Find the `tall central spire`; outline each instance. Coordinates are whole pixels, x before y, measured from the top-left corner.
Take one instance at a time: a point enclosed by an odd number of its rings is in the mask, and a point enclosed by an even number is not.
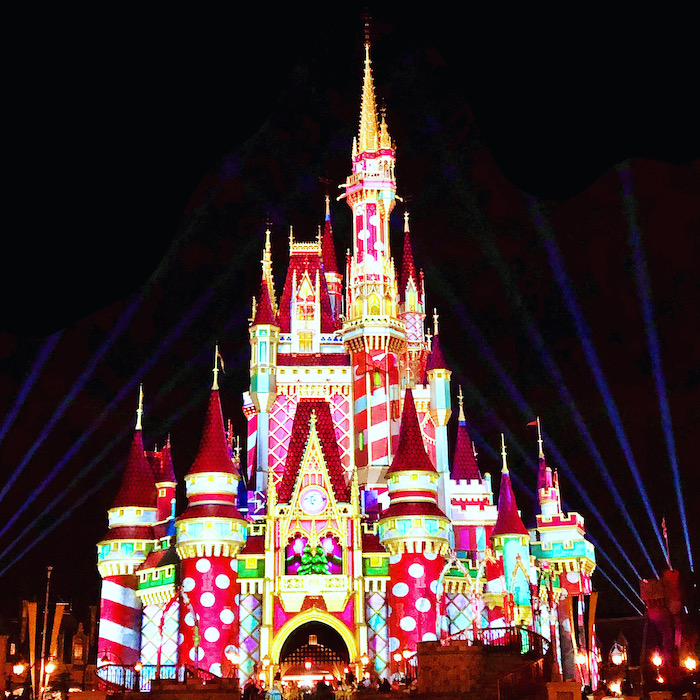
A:
[[[364,72],[362,96],[358,142],[359,148],[359,153],[370,152],[378,151],[378,128],[376,102],[369,51],[370,49],[369,37],[365,36],[365,49]]]

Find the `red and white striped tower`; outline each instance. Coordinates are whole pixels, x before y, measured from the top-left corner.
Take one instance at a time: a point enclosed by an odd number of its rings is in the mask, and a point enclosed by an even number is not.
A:
[[[156,521],[156,495],[155,478],[144,452],[141,420],[142,416],[143,394],[140,389],[136,426],[120,488],[108,514],[109,530],[97,545],[98,557],[98,569],[102,579],[98,651],[98,658],[108,657],[110,663],[132,665],[140,661],[141,604],[136,595],[137,578],[134,572],[143,563],[154,544],[153,526]]]
[[[398,289],[389,238],[389,217],[395,203],[395,151],[383,116],[378,123],[367,39],[365,43],[365,60],[359,135],[353,146],[352,171],[345,184],[345,196],[353,214],[353,252],[348,265],[348,298],[345,323],[342,330],[344,346],[351,355],[353,378],[355,459],[360,485],[384,490],[383,476],[391,461],[399,429],[399,358],[406,350],[406,335],[404,322],[398,318]]]
[[[387,475],[390,505],[378,523],[380,541],[390,554],[387,599],[389,610],[389,643],[393,670],[398,670],[398,664],[393,659],[393,654],[404,650],[415,651],[418,641],[435,640],[438,615],[436,592],[439,578],[449,547],[451,523],[437,504],[438,474],[425,449],[411,389],[406,391],[398,449]]]
[[[238,651],[237,554],[247,539],[247,524],[235,506],[239,477],[228,448],[217,383],[218,370],[215,363],[213,385],[198,454],[185,478],[188,507],[176,521],[177,552],[181,561],[181,582],[182,598],[180,620],[180,662],[220,675],[227,658],[227,652]]]

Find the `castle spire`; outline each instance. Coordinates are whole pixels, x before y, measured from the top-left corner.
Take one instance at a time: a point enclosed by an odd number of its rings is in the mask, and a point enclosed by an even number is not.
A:
[[[406,290],[409,280],[412,279],[417,292],[418,290],[418,278],[415,266],[410,238],[409,219],[409,214],[406,210],[404,214],[404,240],[402,266],[401,270],[400,291],[402,297],[406,295]]]
[[[142,430],[142,425],[143,403],[143,385],[139,383],[139,396],[137,412],[137,418],[136,423],[135,430],[140,431]]]
[[[378,132],[377,115],[375,95],[371,66],[370,56],[369,52],[370,48],[369,36],[366,33],[364,48],[365,46],[364,74],[359,129],[358,147],[359,153],[370,152],[374,152],[378,150]]]
[[[330,199],[328,194],[325,198],[325,216],[322,240],[322,258],[325,274],[334,273],[338,272],[332,225],[330,215]]]
[[[466,420],[463,405],[463,396],[461,387],[459,387],[458,400],[459,406],[458,425],[455,449],[452,468],[452,479],[456,481],[461,480],[476,480],[481,481],[481,475],[479,471],[475,452],[466,425]]]
[[[503,464],[501,475],[501,480],[498,503],[498,518],[491,533],[491,537],[514,536],[527,536],[528,532],[523,523],[517,508],[517,505],[511,482],[510,476],[507,465],[505,440],[503,434],[501,434],[501,452]]]

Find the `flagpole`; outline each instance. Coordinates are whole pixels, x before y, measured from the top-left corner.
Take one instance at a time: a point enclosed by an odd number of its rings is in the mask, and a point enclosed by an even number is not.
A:
[[[39,697],[43,698],[45,675],[45,667],[46,663],[45,659],[46,647],[46,641],[48,621],[50,580],[52,570],[52,566],[47,566],[47,572],[44,615],[43,620],[42,644],[41,651],[40,675],[39,690]]]
[[[670,551],[666,523],[665,518],[665,514],[662,518],[662,531],[665,542],[666,552],[665,550],[667,564],[669,568],[669,570],[673,571],[673,569],[670,558]]]

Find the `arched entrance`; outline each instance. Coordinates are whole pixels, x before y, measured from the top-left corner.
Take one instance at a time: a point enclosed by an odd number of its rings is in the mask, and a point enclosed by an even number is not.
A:
[[[271,650],[271,660],[283,678],[311,680],[330,675],[336,678],[342,678],[346,667],[354,666],[358,660],[357,644],[354,636],[342,622],[327,612],[314,609],[301,614],[289,621],[275,634]]]

